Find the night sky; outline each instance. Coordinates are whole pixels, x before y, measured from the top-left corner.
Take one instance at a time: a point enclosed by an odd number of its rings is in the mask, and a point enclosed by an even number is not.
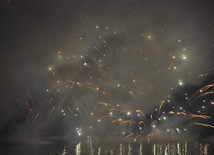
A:
[[[148,119],[153,112],[158,109],[163,100],[167,104],[162,108],[168,112],[174,107],[178,112],[183,105],[186,109],[185,113],[204,114],[213,117],[211,104],[214,102],[213,93],[201,98],[201,94],[214,90],[212,85],[209,89],[199,89],[213,83],[214,73],[214,3],[210,0],[164,0],[160,1],[154,0],[147,1],[141,0],[124,0],[112,1],[96,0],[92,1],[84,0],[36,0],[1,0],[0,5],[0,45],[1,54],[0,99],[0,129],[11,125],[10,120],[17,122],[19,127],[25,124],[30,109],[33,109],[28,121],[35,122],[36,115],[39,113],[37,122],[51,119],[50,127],[59,125],[59,119],[64,120],[63,114],[67,117],[64,122],[60,122],[67,130],[73,130],[74,126],[91,127],[100,121],[101,115],[109,115],[109,109],[98,103],[108,103],[123,111],[119,114],[113,110],[113,114],[118,115],[127,120],[140,121],[133,118],[125,118],[129,115],[133,115],[138,109],[142,110]],[[35,131],[41,130],[38,126],[43,126],[38,123]],[[163,123],[159,128],[163,128],[168,123]],[[127,127],[125,131],[135,130]],[[52,131],[56,134],[63,131]],[[199,110],[199,107],[204,109],[204,105],[206,110]],[[52,97],[53,101],[47,106]],[[29,104],[30,108],[26,105],[26,100]],[[198,102],[205,102],[201,106]],[[78,115],[79,119],[73,119]],[[111,124],[112,119],[107,121]],[[20,105],[22,109],[17,110]],[[72,127],[66,124],[71,123]],[[70,109],[73,113],[71,116]]]

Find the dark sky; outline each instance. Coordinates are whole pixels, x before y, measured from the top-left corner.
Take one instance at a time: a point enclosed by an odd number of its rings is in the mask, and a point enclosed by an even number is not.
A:
[[[177,50],[170,41],[175,41],[179,38],[185,39],[185,47],[190,41],[194,52],[198,51],[199,58],[209,51],[214,41],[214,19],[214,5],[212,0],[188,0],[176,1],[164,0],[160,1],[156,0],[147,1],[139,0],[105,0],[95,0],[91,1],[87,0],[36,0],[2,0],[0,3],[0,52],[1,50],[0,69],[0,114],[1,124],[7,120],[10,115],[12,110],[7,106],[8,102],[7,96],[11,97],[15,96],[22,101],[28,96],[29,91],[33,96],[47,89],[51,83],[48,74],[48,69],[56,59],[56,52],[60,50],[64,51],[65,55],[71,55],[76,47],[83,45],[92,48],[87,44],[96,43],[95,35],[97,36],[95,29],[96,24],[102,27],[108,26],[113,29],[120,30],[118,25],[125,27],[131,39],[137,45],[128,45],[131,47],[139,46],[142,44],[134,37],[144,32],[154,34],[163,29],[167,31],[166,38],[156,38],[156,42],[160,39],[162,44],[167,45],[166,49]],[[208,57],[202,64],[194,66],[193,61],[189,65],[193,66],[191,70],[197,75],[208,72],[213,66],[213,57]],[[83,34],[86,39],[80,42],[71,37],[75,34],[79,35]],[[193,84],[198,83],[191,81],[195,79],[188,76],[187,81]],[[107,39],[111,41],[111,38],[105,33]],[[122,71],[121,67],[113,72]],[[179,72],[185,72],[184,66]],[[117,43],[122,47],[125,43]],[[171,77],[171,81],[177,76],[175,75]],[[173,86],[177,83],[177,78],[175,83],[171,82]],[[164,52],[160,57],[164,59]],[[166,78],[163,75],[160,80]],[[163,89],[167,95],[167,89]],[[146,72],[151,69],[149,67]],[[150,77],[147,77],[148,81],[149,81]],[[170,54],[166,53],[167,57]]]

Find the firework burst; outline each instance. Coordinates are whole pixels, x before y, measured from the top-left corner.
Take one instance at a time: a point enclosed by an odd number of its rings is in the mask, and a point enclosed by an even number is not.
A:
[[[60,50],[56,53],[57,60],[48,69],[51,82],[50,88],[46,88],[46,93],[50,96],[46,104],[37,104],[33,97],[29,94],[30,101],[26,100],[26,106],[21,108],[16,100],[16,103],[24,116],[24,124],[30,122],[34,124],[40,121],[50,121],[61,115],[76,126],[82,126],[87,134],[96,126],[96,131],[109,125],[113,133],[124,137],[125,140],[132,140],[151,139],[156,135],[163,135],[167,137],[177,136],[181,133],[186,132],[189,127],[197,126],[214,127],[206,123],[201,123],[194,121],[201,119],[206,120],[211,118],[205,114],[200,114],[191,109],[192,105],[203,98],[213,94],[214,85],[212,82],[199,90],[189,98],[185,94],[187,102],[173,106],[169,98],[172,91],[184,86],[187,82],[183,80],[191,77],[190,71],[195,62],[199,63],[198,56],[197,57],[190,53],[192,50],[190,44],[179,39],[170,41],[170,45],[163,42],[160,38],[168,36],[162,29],[155,33],[144,32],[135,36],[126,29],[124,25],[107,34],[102,36],[102,33],[106,34],[105,30],[101,30],[99,26],[96,26],[97,33],[100,33],[93,43],[83,42],[80,47],[71,52]],[[199,78],[208,76],[213,70],[209,70],[210,71]],[[163,51],[168,51],[164,57],[162,55]],[[78,135],[82,135],[78,128]]]

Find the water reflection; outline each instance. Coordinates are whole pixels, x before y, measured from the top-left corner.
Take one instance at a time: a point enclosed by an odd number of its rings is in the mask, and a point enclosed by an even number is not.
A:
[[[98,149],[98,155],[101,155],[101,146],[99,146]]]
[[[81,155],[81,142],[77,144],[76,147],[76,155]]]
[[[110,148],[110,155],[114,155],[114,148]]]
[[[132,147],[131,149],[131,144],[129,144],[128,147],[128,155],[131,155],[132,151],[131,153]]]
[[[177,151],[179,155],[180,155],[180,143],[177,143]]]
[[[199,152],[200,154],[207,155],[208,154],[208,150],[209,144],[205,143],[205,144],[200,143]]]
[[[185,140],[185,155],[187,155],[187,142]]]
[[[165,146],[164,151],[165,149],[164,154],[167,155],[168,155],[168,146]]]
[[[63,150],[61,155],[66,155],[67,154],[66,149],[66,145]]]
[[[140,155],[144,154],[142,152],[142,142],[140,142],[139,155]]]
[[[153,144],[152,151],[154,155],[162,155],[160,154],[169,155],[183,155],[194,154],[205,155],[212,154],[213,152],[213,148],[209,148],[210,144],[213,145],[212,143],[190,143],[186,142],[180,143],[182,142],[177,142],[177,143],[159,144]]]
[[[145,154],[164,155],[186,155],[191,154],[208,155],[209,153],[212,154],[213,148],[208,147],[212,144],[206,143],[194,143],[184,142],[164,143],[166,144],[156,143],[158,144],[145,143],[127,144],[120,143],[120,144],[113,145],[109,144],[110,145],[104,145],[100,146],[92,145],[92,141],[91,139],[88,145],[90,145],[90,155],[95,154],[102,155],[100,154],[112,155],[117,154],[122,155],[129,154],[127,155],[136,154],[142,155]]]
[[[119,155],[122,155],[124,151],[123,146],[123,144],[120,144],[120,150]]]
[[[86,154],[95,155],[132,155],[145,155],[149,154],[158,155],[187,155],[191,154],[204,155],[212,155],[214,151],[214,143],[208,142],[181,142],[161,143],[157,143],[145,142],[128,144],[126,143],[101,144],[94,143],[91,138],[87,142],[69,143],[63,144],[59,143],[55,143],[40,145],[6,145],[0,146],[0,154],[4,155],[15,155],[13,154],[20,155],[26,154],[35,155],[76,155],[82,155]]]

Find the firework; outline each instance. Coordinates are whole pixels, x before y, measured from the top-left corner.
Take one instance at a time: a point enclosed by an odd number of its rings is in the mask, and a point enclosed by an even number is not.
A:
[[[179,131],[177,129],[186,127],[189,121],[200,118],[205,119],[210,119],[209,116],[191,113],[184,110],[188,106],[180,107],[181,111],[172,109],[165,111],[166,108],[170,102],[169,99],[165,101],[160,97],[156,97],[152,96],[154,91],[160,93],[160,90],[164,92],[168,89],[174,90],[172,89],[173,82],[166,85],[171,75],[174,74],[178,75],[180,73],[172,72],[171,69],[178,70],[180,65],[176,62],[179,59],[185,61],[189,60],[190,55],[182,53],[178,57],[173,53],[169,53],[168,60],[158,59],[158,53],[153,53],[154,57],[147,58],[147,51],[144,51],[140,48],[131,49],[129,46],[119,49],[113,44],[114,38],[110,40],[100,37],[101,42],[99,43],[103,46],[95,46],[87,50],[86,46],[82,46],[83,51],[82,51],[80,56],[73,56],[75,62],[79,62],[79,66],[67,61],[64,66],[69,70],[72,70],[76,73],[70,74],[71,73],[65,74],[67,78],[63,78],[57,66],[48,71],[53,73],[55,81],[63,81],[57,86],[63,89],[71,87],[73,89],[70,90],[74,105],[67,107],[74,117],[75,115],[75,110],[81,106],[77,104],[74,94],[82,94],[84,103],[82,106],[81,110],[85,112],[87,118],[90,119],[91,116],[97,117],[97,120],[108,118],[111,124],[126,126],[134,124],[133,125],[139,128],[139,131],[134,134],[130,134],[124,139],[127,139],[135,135],[134,141],[143,137],[143,134],[151,135],[146,137],[153,137],[157,133],[169,136],[169,131]],[[210,90],[214,85],[210,84],[205,86],[192,95],[188,101],[189,106],[193,102],[214,92]],[[145,114],[139,109],[143,109],[152,102],[147,98],[144,99],[144,94],[151,94],[153,102],[161,101],[159,106],[155,112]],[[124,69],[122,74],[117,69],[115,72],[113,66],[109,64],[116,63],[117,60]],[[122,25],[122,29],[128,41],[132,43],[131,37],[126,28]],[[167,122],[174,122],[179,122],[172,127],[167,128],[161,126]],[[147,67],[151,68],[151,66],[157,67],[155,74],[151,74],[146,68]],[[178,81],[177,85],[181,87],[185,85],[185,81],[181,78],[176,81]],[[159,67],[160,63],[165,64],[166,70],[160,72]],[[150,42],[153,41],[155,37],[148,34],[146,39]],[[93,100],[87,95],[89,94],[97,96],[97,99]],[[185,52],[191,47],[182,47],[181,51]],[[157,76],[166,76],[166,79],[158,79]],[[161,47],[155,47],[156,51],[160,51]],[[62,54],[60,51],[60,64],[62,61]],[[145,80],[146,76],[155,78]],[[180,39],[177,40],[180,46],[182,43]],[[153,64],[149,60],[151,59],[157,63]],[[144,45],[149,49],[152,48],[146,45]],[[97,25],[96,29],[101,29]],[[135,58],[133,62],[130,58]],[[82,78],[77,78],[74,74],[78,76]],[[117,56],[112,58],[113,54]],[[145,55],[141,55],[143,51]],[[207,72],[204,76],[208,76]],[[157,106],[156,102],[153,106]],[[106,107],[106,111],[102,109]],[[198,62],[197,58],[194,59]],[[134,110],[137,114],[133,113]],[[80,55],[77,52],[76,55]]]
[[[150,140],[157,134],[167,136],[165,137],[174,136],[175,132],[179,133],[187,127],[196,125],[201,126],[212,127],[212,125],[200,123],[192,123],[191,121],[200,119],[207,120],[212,118],[204,114],[195,114],[191,106],[196,101],[213,94],[213,83],[208,84],[197,91],[188,99],[187,94],[188,103],[184,105],[184,103],[178,104],[174,108],[170,105],[171,101],[169,95],[174,88],[182,88],[187,83],[184,79],[191,75],[186,74],[195,63],[188,62],[192,55],[194,61],[199,62],[198,57],[184,52],[192,49],[188,47],[179,39],[175,42],[171,42],[175,50],[182,51],[179,53],[172,52],[171,47],[163,48],[161,40],[159,43],[156,39],[158,36],[145,32],[145,35],[138,35],[132,40],[133,34],[128,31],[125,26],[122,26],[120,31],[111,32],[110,38],[105,37],[100,35],[95,44],[91,45],[82,44],[79,48],[74,50],[70,56],[68,52],[57,51],[57,61],[52,63],[48,70],[50,79],[52,82],[50,88],[46,88],[46,92],[49,96],[49,103],[36,109],[37,104],[29,92],[30,101],[26,101],[28,112],[24,112],[24,108],[20,107],[25,115],[25,123],[31,118],[33,123],[44,118],[49,121],[50,117],[62,116],[74,124],[80,122],[82,126],[88,126],[92,131],[97,122],[102,123],[104,119],[110,121],[104,126],[113,126],[120,129],[124,132],[119,131],[125,140],[132,140],[136,141],[145,138]],[[165,51],[170,51],[164,59],[160,54]],[[124,47],[117,46],[117,41],[124,42]],[[140,42],[139,46],[134,46],[136,41]],[[97,31],[102,26],[96,26]],[[203,77],[210,75],[206,72]],[[186,68],[181,66],[187,64]],[[69,111],[69,115],[65,114]]]

